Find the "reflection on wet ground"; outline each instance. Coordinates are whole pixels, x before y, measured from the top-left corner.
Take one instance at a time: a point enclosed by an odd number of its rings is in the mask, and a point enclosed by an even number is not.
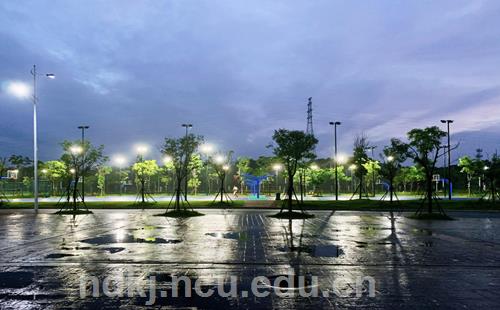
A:
[[[144,243],[159,244],[178,243],[182,242],[181,240],[171,239],[167,239],[156,237],[147,237],[143,238],[137,237],[131,234],[126,234],[122,236],[117,236],[113,234],[108,234],[106,235],[100,236],[88,239],[82,240],[82,242],[92,244],[100,245],[104,244],[121,243]]]
[[[202,308],[318,308],[363,306],[369,308],[396,308],[404,304],[408,308],[473,308],[477,307],[498,308],[498,292],[500,288],[500,216],[488,214],[469,216],[459,213],[456,221],[437,222],[412,220],[404,217],[378,212],[315,212],[315,218],[304,220],[281,220],[268,217],[270,211],[248,210],[204,210],[205,216],[186,219],[172,219],[152,216],[158,211],[118,210],[104,210],[73,219],[44,212],[36,216],[26,211],[0,211],[0,305],[2,309],[58,308],[115,308],[132,309],[144,307],[144,297],[79,299],[80,276],[96,276],[100,279],[126,272],[133,283],[146,287],[148,276],[155,276],[159,290],[171,291],[172,276],[201,281],[203,290],[215,287],[219,278],[227,279],[237,275],[239,287],[249,288],[254,276],[266,276],[271,280],[288,275],[297,281],[302,278],[303,286],[311,286],[316,275],[323,291],[329,291],[334,280],[340,279],[347,285],[341,291],[349,291],[346,296],[309,298],[269,296],[264,298],[197,297],[159,300],[156,305],[171,308],[195,307]],[[358,276],[370,276],[376,280],[376,297],[364,295],[358,298],[350,290]],[[277,283],[280,288],[287,289],[284,283]]]

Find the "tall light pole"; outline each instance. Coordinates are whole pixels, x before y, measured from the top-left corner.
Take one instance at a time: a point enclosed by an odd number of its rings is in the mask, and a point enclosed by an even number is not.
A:
[[[373,197],[375,197],[375,177],[374,160],[374,149],[378,146],[371,146],[370,149],[371,149],[372,161],[372,166],[371,164],[372,172],[372,187]]]
[[[185,170],[185,188],[184,197],[187,202],[188,181],[188,169],[186,165]],[[193,127],[193,125],[188,123],[187,123],[180,125],[183,127],[185,127],[185,137],[187,138],[189,130],[189,129]],[[187,158],[186,160],[188,160]]]
[[[207,186],[207,196],[210,195],[210,185],[209,170],[208,161],[210,156],[214,151],[214,146],[211,144],[206,143],[202,145],[201,144],[200,150],[205,156],[205,170]]]
[[[441,120],[441,123],[447,124],[447,147],[448,171],[447,169],[448,175],[448,199],[450,200],[452,199],[451,186],[451,159],[450,152],[451,154],[450,141],[450,124],[453,123],[453,120]]]
[[[37,80],[37,76],[39,75],[36,70],[36,65],[33,65],[31,72],[33,79],[33,93],[32,97],[33,105],[33,150],[34,154],[33,158],[34,172],[34,184],[33,188],[34,194],[34,206],[35,212],[38,212],[39,203],[38,182],[38,155],[37,132],[37,102],[38,100],[36,92]],[[44,74],[47,78],[54,79],[55,75],[51,73]]]
[[[82,171],[81,175],[82,179],[82,202],[86,202],[84,201],[85,197],[85,155],[86,151],[85,146],[85,130],[90,128],[86,125],[82,125],[77,128],[81,130],[81,143],[83,151],[82,160]]]
[[[126,162],[126,158],[120,155],[116,155],[113,159],[113,162],[117,165],[119,170],[118,172],[119,176],[120,186],[119,191],[120,189],[120,196],[122,193],[122,169]]]
[[[275,170],[276,178],[275,183],[277,191],[280,192],[281,192],[281,188],[280,188],[278,179],[279,177],[279,172],[282,168],[281,164],[274,164],[273,167],[274,172]]]
[[[334,122],[329,122],[330,125],[334,126],[334,159],[335,179],[335,200],[338,200],[338,167],[337,148],[337,126],[342,124],[341,123],[341,122],[336,121]]]

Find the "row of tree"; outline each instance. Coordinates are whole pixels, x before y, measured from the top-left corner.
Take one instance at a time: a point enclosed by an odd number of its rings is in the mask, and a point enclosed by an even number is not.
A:
[[[330,159],[316,159],[314,149],[318,141],[304,132],[279,129],[273,135],[273,157],[260,157],[256,159],[241,157],[233,161],[231,152],[203,156],[198,150],[203,143],[203,137],[190,134],[180,138],[166,138],[161,151],[164,157],[163,164],[139,156],[134,164],[127,168],[113,169],[107,165],[108,157],[104,155],[104,146],[95,147],[88,141],[65,141],[61,143],[63,154],[60,159],[39,164],[41,175],[52,183],[53,192],[67,192],[71,188],[73,199],[77,196],[77,187],[82,177],[94,177],[96,185],[101,194],[105,194],[106,178],[114,173],[114,180],[120,182],[120,188],[134,180],[142,201],[145,201],[155,177],[159,184],[172,184],[172,190],[176,195],[176,205],[180,206],[182,198],[187,199],[187,188],[197,190],[202,182],[210,189],[210,180],[216,179],[219,186],[228,180],[229,186],[238,185],[243,188],[243,180],[241,176],[246,173],[257,175],[271,174],[269,182],[276,182],[273,166],[279,163],[283,167],[285,191],[290,207],[293,198],[298,197],[293,184],[298,184],[301,197],[304,193],[307,184],[311,192],[318,194],[321,185],[332,182],[335,170]],[[340,184],[356,183],[350,190],[356,191],[359,199],[367,194],[367,183],[373,185],[381,180],[387,184],[392,196],[395,186],[400,183],[407,191],[407,183],[413,191],[413,184],[423,184],[428,211],[432,213],[432,201],[434,196],[433,177],[437,170],[437,160],[445,154],[441,150],[441,141],[446,134],[437,127],[409,130],[407,143],[395,138],[383,149],[379,161],[367,155],[371,146],[366,136],[359,136],[354,141],[352,157],[345,163],[337,165],[337,173]],[[497,154],[488,159],[483,159],[481,149],[473,159],[467,156],[460,158],[458,166],[467,179],[469,194],[472,190],[472,182],[477,178],[479,190],[488,189],[489,197],[494,200],[497,196],[499,162]],[[15,168],[23,178],[28,178],[33,164],[29,158],[17,155],[0,159],[0,176],[4,176],[7,170]],[[412,161],[413,166],[402,166]]]

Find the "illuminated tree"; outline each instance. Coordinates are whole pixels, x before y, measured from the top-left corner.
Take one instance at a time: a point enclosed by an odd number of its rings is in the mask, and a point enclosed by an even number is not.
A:
[[[436,162],[441,155],[439,155],[439,151],[441,144],[441,139],[446,136],[445,132],[441,130],[436,126],[421,129],[415,129],[411,130],[407,133],[408,143],[404,143],[398,139],[392,139],[393,143],[399,150],[401,156],[405,156],[413,160],[415,164],[422,168],[425,179],[425,194],[423,203],[427,203],[428,214],[433,214],[433,188],[432,179],[435,172]],[[440,209],[440,213],[444,214],[444,210]]]
[[[43,168],[47,171],[46,175],[47,179],[51,182],[52,195],[56,195],[56,188],[62,191],[62,181],[69,177],[69,170],[66,164],[62,161],[55,160],[53,161],[48,161],[44,163]],[[59,184],[59,186],[56,185]]]
[[[391,203],[393,201],[394,191],[394,181],[397,175],[400,171],[402,167],[402,163],[407,160],[407,150],[406,146],[401,144],[398,140],[392,139],[391,141],[391,145],[384,147],[383,152],[383,159],[380,165],[380,174],[389,181],[389,186],[388,190]]]
[[[364,177],[368,172],[365,166],[369,161],[369,158],[366,151],[369,147],[369,143],[366,136],[363,135],[356,137],[354,142],[353,155],[352,159],[354,175],[358,178],[359,182],[355,191],[353,192],[356,193],[359,189],[359,199],[363,199],[362,198],[364,190],[366,195],[366,189],[364,189]]]
[[[200,176],[201,174],[201,170],[203,166],[203,162],[201,158],[200,154],[192,154],[188,169],[190,173],[188,181],[188,187],[192,189],[192,192],[196,195],[198,189],[201,184]]]
[[[484,176],[489,188],[489,193],[482,197],[483,200],[486,197],[494,202],[495,202],[499,195],[497,189],[499,185],[500,173],[500,157],[496,154],[494,154],[491,159],[484,161]]]
[[[82,176],[87,176],[94,172],[105,163],[109,158],[103,155],[104,148],[103,144],[95,148],[87,139],[83,144],[80,140],[74,142],[65,140],[61,143],[64,153],[61,157],[61,159],[72,172],[72,183],[68,188],[68,204],[70,194],[73,198],[72,209],[73,212],[77,212],[78,208],[78,182]]]
[[[102,166],[97,169],[97,187],[100,191],[100,195],[103,196],[105,195],[106,176],[110,174],[112,172],[112,168],[108,166]]]
[[[318,141],[314,136],[305,133],[301,131],[292,131],[284,129],[280,129],[274,131],[273,139],[276,144],[273,149],[274,155],[280,159],[284,166],[288,181],[287,184],[287,200],[288,212],[292,214],[292,202],[293,198],[296,194],[294,188],[294,177],[297,171],[300,162],[303,161],[312,160],[315,158],[314,149]],[[280,211],[280,214],[283,210],[283,206]]]
[[[170,158],[172,163],[175,177],[175,199],[174,208],[177,212],[181,210],[182,188],[183,183],[191,172],[192,167],[190,164],[193,155],[203,141],[203,136],[196,136],[192,134],[189,134],[180,138],[166,138],[162,149],[162,153]]]
[[[143,160],[138,162],[137,162],[132,166],[132,170],[136,177],[136,181],[140,186],[140,191],[139,193],[141,198],[141,202],[143,205],[146,201],[146,186],[150,181],[151,177],[156,174],[160,170],[155,160]]]

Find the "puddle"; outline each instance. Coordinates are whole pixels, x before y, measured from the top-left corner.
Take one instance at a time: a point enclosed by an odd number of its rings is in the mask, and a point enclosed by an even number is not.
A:
[[[365,248],[369,246],[370,245],[392,245],[396,244],[390,241],[382,241],[371,243],[359,241],[355,241],[357,249],[358,248]]]
[[[64,250],[93,250],[100,251],[98,250],[106,251],[112,254],[115,253],[125,250],[125,248],[121,247],[109,247],[105,248],[91,247],[80,247],[76,246],[78,247],[62,247],[59,249]]]
[[[182,240],[172,239],[166,239],[153,237],[139,238],[135,237],[131,234],[127,234],[123,236],[118,236],[114,234],[105,235],[96,237],[83,240],[81,242],[92,244],[100,245],[100,244],[123,243],[139,243],[162,244],[176,244],[182,242]]]
[[[206,233],[205,235],[217,238],[231,239],[238,240],[245,240],[248,238],[247,233],[243,232],[230,232],[226,233]]]
[[[109,247],[107,248],[102,248],[100,249],[108,252],[111,254],[117,253],[122,251],[126,249],[122,247]]]
[[[343,254],[343,251],[338,246],[334,245],[317,245],[313,247],[312,257],[338,257]]]
[[[26,287],[30,285],[34,282],[34,273],[30,272],[0,272],[0,289],[7,288],[22,288]]]
[[[433,232],[431,230],[427,229],[413,229],[413,232],[420,234],[431,236],[433,235]]]
[[[334,245],[313,245],[311,246],[304,245],[300,246],[289,247],[287,246],[279,248],[278,250],[284,252],[291,252],[304,253],[309,255],[312,257],[338,257],[344,254],[344,252],[338,246]]]
[[[77,256],[73,254],[57,253],[52,253],[54,254],[49,254],[44,257],[47,258],[57,258],[70,257]]]
[[[279,251],[288,253],[289,252],[294,252],[301,253],[312,254],[314,250],[313,247],[304,245],[302,246],[295,246],[291,247],[287,246],[278,248]]]
[[[419,245],[422,245],[420,246],[427,247],[432,247],[433,245],[433,241],[425,241]]]
[[[389,241],[385,241],[387,242],[377,242],[378,245],[394,245],[394,243]]]
[[[391,228],[389,227],[385,227],[369,226],[363,226],[358,228],[361,230],[391,230]]]
[[[134,228],[126,229],[126,230],[131,232],[142,231],[147,231],[159,229],[164,229],[167,227],[161,226],[154,226],[146,225],[146,226],[138,228]]]

